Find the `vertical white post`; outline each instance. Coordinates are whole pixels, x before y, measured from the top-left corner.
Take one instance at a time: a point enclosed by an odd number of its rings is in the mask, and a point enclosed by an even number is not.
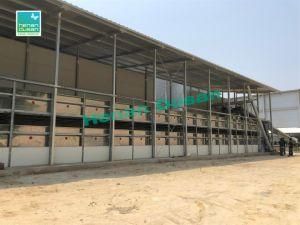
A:
[[[52,165],[54,164],[55,146],[55,138],[56,118],[56,105],[57,95],[58,89],[57,91],[59,72],[59,64],[60,48],[60,44],[61,24],[61,19],[62,13],[60,12],[59,11],[58,16],[57,30],[56,41],[56,49],[55,68],[55,72],[54,83],[55,87],[53,89],[52,99],[51,110],[51,117],[50,134],[49,138],[50,138],[49,158],[49,164]]]

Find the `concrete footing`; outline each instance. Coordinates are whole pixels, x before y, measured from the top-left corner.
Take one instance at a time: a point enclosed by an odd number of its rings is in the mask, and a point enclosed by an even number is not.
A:
[[[16,176],[25,175],[38,174],[51,173],[69,171],[98,168],[107,168],[119,166],[124,165],[134,165],[146,163],[163,163],[167,162],[186,161],[206,160],[219,159],[238,158],[254,156],[259,156],[270,155],[270,153],[249,153],[247,154],[233,154],[215,155],[196,157],[185,157],[163,158],[144,159],[134,160],[125,160],[121,161],[103,162],[92,163],[74,164],[57,165],[49,166],[41,166],[19,167],[8,168],[0,171],[0,177],[11,176],[18,175]]]

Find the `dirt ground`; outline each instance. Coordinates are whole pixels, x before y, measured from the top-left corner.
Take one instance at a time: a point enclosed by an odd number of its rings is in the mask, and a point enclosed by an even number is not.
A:
[[[179,162],[135,165],[125,165],[104,169],[96,169],[48,174],[0,178],[0,224],[7,225],[36,224],[40,225],[55,224],[65,225],[70,224],[74,225],[81,224],[89,225],[110,224],[124,225],[131,224],[196,224],[219,225],[265,224],[269,225],[282,224],[286,225],[295,224],[300,224],[300,155],[292,158],[275,156],[252,157],[235,159]]]

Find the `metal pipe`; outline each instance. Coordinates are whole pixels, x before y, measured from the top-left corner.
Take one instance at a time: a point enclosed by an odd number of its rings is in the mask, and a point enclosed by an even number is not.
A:
[[[85,151],[85,126],[84,119],[82,119],[82,124],[81,139],[82,151],[82,155],[81,162],[84,163]],[[82,97],[83,101],[82,110],[82,115],[85,116],[86,112],[86,97],[84,93],[83,95],[83,99]]]
[[[86,90],[73,88],[71,87],[67,87],[59,85],[56,85],[39,82],[26,80],[27,81],[20,79],[12,78],[0,75],[0,79],[12,81],[15,81],[20,83],[31,84],[46,87],[57,88],[66,90],[82,92],[91,94],[96,95],[108,96],[112,96],[113,95],[109,94],[98,92]],[[135,98],[133,99],[140,100],[144,100],[142,99]],[[123,98],[129,98],[124,96]]]
[[[79,76],[79,49],[78,47],[76,53],[76,57],[75,72],[75,88],[78,88]],[[78,95],[77,91],[76,93],[75,91],[75,95]]]
[[[257,143],[260,151],[262,151],[261,144],[261,131],[259,130],[258,132]],[[258,115],[260,114],[259,99],[259,93],[257,88],[256,92],[257,100],[257,107]]]
[[[50,137],[49,135],[50,140],[49,157],[49,164],[52,165],[54,164],[55,144],[55,137],[56,117],[56,106],[57,94],[57,90],[59,71],[59,63],[60,49],[60,45],[61,25],[61,20],[62,14],[60,11],[58,14],[57,30],[56,45],[55,71],[54,84],[52,99],[51,112]]]
[[[227,131],[229,131],[228,140],[229,153],[232,153],[232,128],[231,123],[232,125],[231,109],[231,102],[230,95],[231,87],[230,78],[228,75],[227,81],[228,95],[227,93],[228,101],[228,124],[229,122],[228,126],[229,130]]]
[[[257,88],[256,93],[257,102],[257,106],[258,114],[260,112],[259,107],[259,93]]]
[[[244,112],[244,124],[245,140],[245,148],[246,146],[245,152],[248,153],[248,126],[247,111],[246,106],[247,108],[246,99],[246,86],[244,82],[243,94],[243,98]]]
[[[208,73],[208,101],[209,115],[208,119],[209,139],[209,155],[213,154],[212,153],[212,127],[211,122],[212,112],[211,97],[210,92],[211,94],[211,72],[209,68]]]
[[[134,160],[135,148],[135,137],[134,139],[135,135],[135,115],[134,113],[131,115],[129,116],[132,116],[131,121],[131,128],[132,132],[131,135],[130,139],[131,137],[132,151],[132,160]],[[133,99],[132,104],[131,106],[130,106],[133,111],[135,106],[135,102]]]
[[[23,75],[24,80],[27,80],[28,74],[29,55],[30,39],[31,38],[27,37],[26,42],[25,52],[24,67],[24,77]],[[26,87],[25,83],[24,86],[23,84],[24,88]]]
[[[187,107],[188,107],[186,102],[185,101],[184,108],[184,156],[187,156],[187,144],[188,142],[187,137],[188,139],[187,135],[188,131],[187,126],[187,110],[188,112]],[[185,61],[184,64],[184,98],[186,101],[187,95],[187,61]]]
[[[273,134],[273,127],[272,112],[272,103],[271,96],[271,92],[269,92],[269,111],[270,115],[271,129],[271,144],[273,149],[273,139],[274,141],[273,137],[274,139]]]
[[[169,107],[168,109],[168,138],[167,136],[168,144],[168,154],[170,158],[171,156],[171,148],[170,144],[171,146],[170,142],[171,138],[170,140],[170,113],[171,109]],[[172,82],[173,84],[172,79],[172,78],[170,75],[169,86],[170,84],[169,91],[169,98],[171,105],[172,103]],[[167,96],[166,97],[167,99]]]
[[[145,67],[145,81],[144,79],[145,83],[144,84],[145,88],[144,93],[144,97],[147,102],[148,98],[148,69],[149,68]]]
[[[113,37],[113,54],[112,73],[112,98],[111,111],[111,115],[115,115],[114,114],[115,112],[116,96],[116,71],[117,63],[116,65],[117,41],[117,34],[114,34]],[[110,141],[109,160],[112,161],[113,161],[114,142],[115,130],[115,121],[114,116],[112,116],[110,119]]]
[[[152,158],[155,158],[156,156],[156,85],[157,67],[157,49],[155,49],[154,52],[153,70],[153,99],[152,116]]]
[[[12,100],[11,109],[10,127],[9,136],[9,146],[8,163],[8,167],[11,167],[12,151],[14,128],[14,120],[15,108],[16,90],[16,81],[14,81],[13,84]]]

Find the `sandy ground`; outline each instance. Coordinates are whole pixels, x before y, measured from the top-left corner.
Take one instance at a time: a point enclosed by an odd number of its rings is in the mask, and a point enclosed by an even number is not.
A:
[[[251,157],[247,158],[207,161],[198,161],[122,166],[105,169],[97,169],[17,177],[0,178],[0,224],[6,225],[33,224],[44,225],[51,224],[87,224],[154,224],[197,224],[220,225],[265,224],[269,225],[282,224],[300,224],[300,155],[292,158],[273,156]]]

